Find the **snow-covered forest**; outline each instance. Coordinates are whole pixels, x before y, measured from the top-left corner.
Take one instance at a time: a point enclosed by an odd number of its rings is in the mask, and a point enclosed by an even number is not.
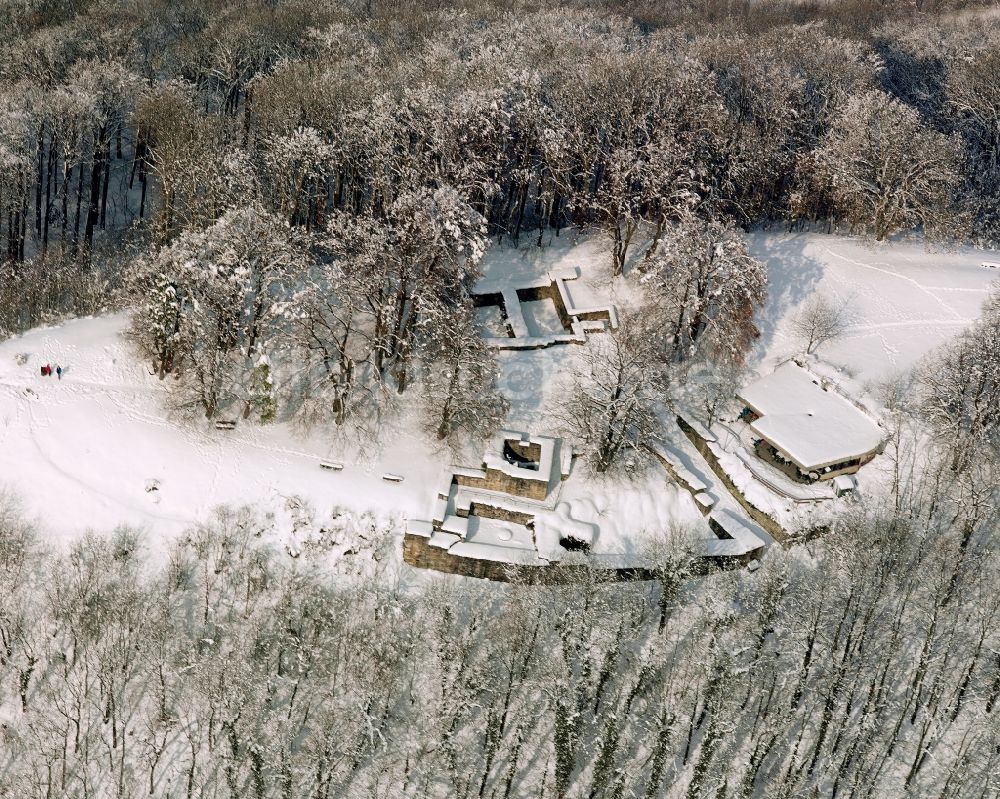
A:
[[[611,0],[410,3],[391,0],[0,0],[0,450],[0,554],[0,795],[43,799],[429,797],[608,799],[671,797],[994,797],[1000,787],[1000,284],[1000,127],[1000,18],[990,4],[952,0],[751,1]],[[512,420],[573,443],[566,494],[594,514],[563,521],[628,544],[650,580],[621,580],[581,554],[536,580],[485,581],[418,570],[400,561],[402,531],[440,467],[466,461]],[[707,443],[730,505],[770,517],[753,565],[702,558],[688,524],[699,515],[695,438],[743,418],[736,391],[792,354],[841,382],[884,437],[857,498],[761,503]],[[607,305],[607,324],[553,321],[579,337],[559,355],[497,351],[512,309],[483,298],[520,268],[532,280],[581,263],[584,272],[552,280],[584,317],[595,294]],[[226,458],[247,458],[240,502],[206,510],[202,498],[242,485]],[[300,495],[285,496],[296,459],[322,463]],[[511,289],[540,341],[539,294]],[[335,458],[350,450],[380,465],[372,482]],[[146,475],[114,447],[165,453]],[[277,518],[264,486],[277,483],[287,518]],[[836,261],[863,277],[830,279]],[[884,296],[904,284],[915,300]],[[501,333],[484,331],[493,306]],[[872,336],[885,365],[863,348]]]

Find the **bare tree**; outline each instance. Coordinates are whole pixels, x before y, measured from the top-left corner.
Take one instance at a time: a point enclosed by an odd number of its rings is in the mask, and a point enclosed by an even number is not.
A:
[[[822,344],[840,337],[847,327],[846,303],[835,303],[823,294],[815,294],[806,301],[792,319],[792,330],[797,339],[804,345],[806,354],[811,354]]]
[[[510,406],[497,389],[497,378],[499,370],[493,350],[484,341],[471,304],[466,301],[455,308],[436,302],[435,309],[424,309],[427,330],[418,343],[418,350],[425,364],[423,383],[425,406],[426,427],[440,440],[459,434],[466,438],[485,438],[501,425]]]
[[[715,422],[721,412],[728,404],[732,403],[745,375],[745,369],[740,365],[727,361],[719,363],[706,362],[698,368],[689,370],[686,374],[687,389],[703,415],[703,420],[709,428]]]
[[[918,112],[885,93],[875,90],[850,97],[834,120],[830,131],[816,153],[818,182],[827,187],[840,213],[856,230],[869,233],[879,242],[897,231],[921,225],[928,234],[952,237],[958,217],[954,204],[954,194],[959,182],[960,143],[957,138],[923,128]]]
[[[669,369],[663,361],[656,336],[634,316],[623,318],[618,329],[607,334],[590,337],[576,369],[555,412],[558,424],[571,436],[581,442],[591,459],[590,463],[595,472],[607,472],[614,466],[630,471],[637,471],[644,462],[642,445],[658,430],[657,408],[666,396],[669,385]]]
[[[661,331],[658,335],[676,360],[686,360],[700,354],[739,363],[744,357],[758,333],[753,314],[763,304],[767,294],[767,272],[763,263],[749,255],[745,238],[741,231],[725,223],[705,220],[687,211],[665,234],[656,254],[642,264],[640,281],[647,289],[647,313],[658,321]]]
[[[955,340],[930,355],[919,372],[921,406],[931,422],[940,440],[951,455],[952,471],[960,471],[981,455],[996,457],[1000,450],[1000,291],[994,291],[984,305],[982,318]]]

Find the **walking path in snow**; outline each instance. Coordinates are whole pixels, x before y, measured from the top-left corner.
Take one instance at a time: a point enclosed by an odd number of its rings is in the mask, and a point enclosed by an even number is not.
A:
[[[815,293],[845,306],[848,326],[843,336],[820,346],[817,352],[825,361],[845,367],[862,382],[877,382],[915,365],[927,352],[950,339],[977,318],[992,283],[1000,278],[996,271],[982,267],[992,252],[967,246],[946,252],[928,251],[921,242],[907,241],[875,244],[849,237],[809,233],[792,235],[764,232],[750,235],[750,253],[767,262],[769,279],[768,302],[759,316],[762,335],[754,354],[754,362],[762,373],[802,349],[791,328],[796,310]]]
[[[89,528],[104,532],[124,523],[143,528],[154,550],[206,516],[218,504],[254,504],[279,518],[286,505],[309,503],[321,521],[339,508],[421,518],[440,472],[453,456],[434,449],[418,434],[412,417],[383,432],[378,452],[332,444],[328,432],[301,434],[286,425],[256,426],[239,424],[234,431],[219,431],[203,420],[175,420],[165,409],[169,385],[150,375],[125,338],[127,316],[115,315],[45,328],[0,343],[0,481],[21,496],[28,512],[39,519],[45,542],[74,539]],[[820,357],[857,373],[857,384],[872,383],[912,364],[975,318],[997,271],[980,265],[996,258],[968,248],[952,253],[927,253],[920,244],[892,244],[872,248],[852,239],[809,234],[791,236],[767,233],[752,235],[752,251],[767,262],[770,279],[769,301],[760,318],[761,336],[751,364],[762,373],[801,348],[791,334],[791,318],[801,303],[817,291],[848,302],[851,327],[843,338],[820,346]],[[644,538],[701,516],[689,493],[656,473],[636,482],[571,475],[560,494],[574,518],[599,527],[598,540],[609,554],[642,552]],[[573,302],[582,306],[609,300],[626,309],[637,296],[632,281],[611,281],[607,243],[598,236],[577,236],[567,232],[548,248],[497,249],[486,255],[486,276],[532,276],[579,265],[582,277],[572,283]],[[559,381],[574,368],[572,349],[501,353],[501,389],[513,402],[509,425],[534,429],[563,394]],[[684,462],[730,510],[738,507],[701,457],[682,436],[673,442]],[[63,380],[39,375],[43,363],[61,364],[66,370]],[[344,463],[341,472],[318,468],[322,460]],[[382,480],[385,472],[401,475],[401,483]]]
[[[390,515],[414,512],[425,504],[425,488],[438,470],[438,457],[423,441],[401,433],[385,437],[391,444],[371,457],[351,450],[337,451],[320,435],[298,435],[286,425],[265,426],[240,425],[233,431],[218,431],[204,420],[173,419],[165,409],[169,385],[150,375],[123,336],[128,317],[118,315],[77,320],[55,328],[39,329],[0,344],[0,479],[21,496],[29,512],[41,519],[47,539],[74,538],[88,528],[105,531],[126,523],[157,534],[149,540],[154,547],[201,520],[218,504],[260,504],[265,511],[277,512],[292,498],[305,497],[323,514],[338,505]],[[50,361],[67,367],[63,379],[40,376],[40,366]],[[319,462],[334,455],[346,464],[342,472],[319,469]],[[388,483],[381,478],[386,471],[403,475],[402,483]],[[156,480],[156,490],[146,490]]]

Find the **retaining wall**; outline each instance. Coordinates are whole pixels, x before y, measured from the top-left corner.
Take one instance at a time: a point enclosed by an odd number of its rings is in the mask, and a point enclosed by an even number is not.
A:
[[[516,291],[519,300],[523,302],[548,300],[552,301],[561,323],[566,331],[572,331],[572,319],[554,282],[546,286],[525,288]]]
[[[788,543],[788,535],[784,528],[769,515],[752,504],[737,487],[723,468],[705,440],[698,436],[693,427],[678,415],[677,420],[679,427],[685,433],[716,475],[723,483],[732,496],[736,499],[753,520],[763,528],[778,542],[784,544]]]
[[[406,533],[403,544],[403,558],[405,563],[416,568],[432,569],[440,572],[501,582],[514,582],[526,584],[557,584],[577,581],[583,574],[589,574],[593,579],[603,582],[616,582],[650,580],[658,579],[654,570],[640,567],[618,568],[601,568],[597,566],[551,564],[543,566],[518,565],[454,555],[445,550],[430,546],[429,539]]]
[[[473,501],[470,506],[470,514],[479,517],[492,519],[509,522],[525,526],[532,522],[536,514],[513,510],[489,504]]]

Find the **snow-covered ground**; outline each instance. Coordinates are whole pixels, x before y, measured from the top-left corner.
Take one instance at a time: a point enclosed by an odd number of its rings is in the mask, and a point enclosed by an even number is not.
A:
[[[19,493],[49,541],[67,540],[89,529],[108,530],[124,522],[144,529],[154,550],[221,504],[254,504],[275,515],[277,527],[292,526],[289,508],[305,501],[323,519],[340,508],[373,512],[383,517],[425,517],[441,473],[452,457],[406,429],[405,418],[365,450],[339,445],[324,431],[299,432],[286,425],[259,426],[238,424],[234,431],[219,431],[206,422],[175,419],[164,409],[169,384],[151,376],[124,336],[128,318],[116,315],[36,330],[0,344],[0,480]],[[872,248],[853,239],[812,234],[790,235],[763,233],[752,236],[752,252],[769,263],[770,296],[760,321],[761,337],[751,363],[761,373],[801,348],[791,333],[791,319],[801,303],[817,291],[848,303],[850,328],[842,338],[819,347],[819,357],[857,376],[856,384],[873,383],[915,363],[922,355],[971,323],[999,270],[983,268],[982,261],[998,260],[991,252],[964,249],[953,253],[927,253],[920,244],[895,243]],[[675,524],[692,524],[701,518],[688,495],[657,473],[633,485],[589,479],[576,472],[564,486],[561,501],[569,503],[573,518],[599,526],[598,552],[640,552],[643,534],[657,535]],[[633,284],[611,280],[608,244],[601,237],[567,233],[546,247],[496,248],[487,256],[483,271],[491,278],[507,274],[532,277],[555,269],[579,267],[583,276],[571,286],[577,305],[612,301],[625,308],[636,298]],[[513,402],[509,426],[546,434],[546,411],[562,390],[561,380],[575,367],[576,346],[567,345],[537,351],[500,353],[501,389]],[[40,376],[41,365],[61,363],[64,379]],[[320,469],[322,459],[344,462],[342,472]],[[386,472],[402,475],[402,482],[383,481]]]
[[[803,348],[793,335],[791,322],[802,303],[817,293],[845,306],[848,327],[842,336],[819,347],[817,353],[823,360],[844,368],[862,382],[876,383],[910,368],[925,354],[965,328],[978,317],[992,281],[1000,280],[1000,269],[985,267],[981,264],[998,260],[997,252],[965,247],[946,252],[928,251],[922,243],[910,241],[874,244],[848,237],[809,233],[801,234],[758,233],[751,236],[750,253],[768,264],[769,296],[765,310],[758,315],[761,338],[753,358],[763,373]]]
[[[166,410],[169,385],[150,374],[125,337],[128,318],[123,314],[72,321],[60,326],[38,329],[0,344],[0,480],[19,495],[49,543],[69,542],[87,530],[108,531],[123,523],[142,529],[154,554],[164,552],[166,542],[208,516],[215,506],[251,504],[272,515],[280,543],[299,548],[294,532],[302,505],[314,510],[319,525],[341,509],[371,513],[382,519],[425,517],[442,472],[451,462],[451,453],[431,447],[420,435],[407,432],[405,416],[383,435],[381,444],[363,448],[334,444],[324,431],[301,432],[283,424],[264,426],[238,423],[233,431],[218,430],[206,421],[175,418]],[[638,485],[593,481],[574,474],[561,495],[577,519],[601,528],[596,550],[606,555],[639,553],[645,535],[659,533],[678,521],[700,519],[689,497],[656,474]],[[47,364],[63,366],[63,378],[41,376],[40,367]],[[344,464],[341,472],[319,468],[325,460]],[[382,480],[386,472],[404,477],[401,483]],[[549,368],[559,370],[557,354]]]
[[[46,538],[71,538],[89,529],[105,531],[125,523],[146,529],[152,547],[202,519],[218,504],[256,504],[279,515],[295,497],[310,500],[320,514],[339,506],[385,514],[407,514],[425,506],[428,488],[444,461],[421,441],[405,434],[387,436],[383,451],[374,456],[335,451],[321,435],[299,435],[284,425],[267,426],[239,425],[232,431],[217,431],[206,422],[172,419],[165,409],[168,384],[150,375],[123,335],[128,323],[124,314],[94,319],[79,319],[58,327],[39,329],[0,344],[0,471],[1,479],[20,494],[29,512],[40,519]],[[41,376],[40,367],[47,363],[64,367],[63,379]],[[320,469],[319,462],[326,458],[342,460],[346,467],[338,473]],[[381,480],[385,471],[404,476],[399,484]]]
[[[706,525],[690,494],[678,485],[668,482],[663,473],[657,469],[634,483],[628,484],[615,479],[599,480],[576,473],[567,480],[560,495],[560,502],[567,504],[570,517],[581,522],[594,524],[599,531],[593,550],[596,555],[621,556],[628,562],[628,556],[641,556],[648,546],[650,539],[661,539],[676,527],[699,528]],[[705,538],[709,535],[706,527],[701,532]]]

